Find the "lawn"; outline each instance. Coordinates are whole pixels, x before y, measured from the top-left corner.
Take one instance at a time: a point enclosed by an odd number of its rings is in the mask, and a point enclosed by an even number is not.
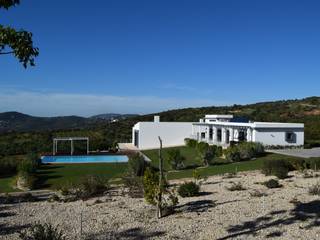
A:
[[[261,169],[264,160],[277,159],[286,159],[288,160],[297,159],[297,157],[292,157],[278,154],[270,153],[266,153],[264,156],[251,160],[232,163],[221,163],[221,159],[218,159],[218,164],[207,167],[198,167],[197,169],[202,176],[207,176],[228,173],[226,172],[244,171],[257,170]],[[193,169],[189,166],[199,165],[201,164],[198,158],[194,149],[186,147],[175,147],[180,149],[181,153],[186,159],[185,164],[187,169],[178,171],[172,171],[169,164],[167,159],[167,155],[169,148],[163,149],[164,168],[167,172],[168,179],[174,179],[192,177]],[[152,166],[158,167],[159,162],[158,157],[158,150],[147,150],[142,152],[149,157],[152,161]]]
[[[117,181],[125,171],[127,167],[127,163],[94,163],[90,164],[66,164],[44,165],[37,171],[38,183],[38,189],[56,189],[60,186],[70,182],[78,182],[83,176],[92,174],[104,176],[114,180],[112,181]],[[246,161],[231,163],[223,163],[220,158],[216,164],[208,167],[201,167],[201,163],[197,156],[196,152],[194,149],[186,147],[178,147],[185,158],[186,169],[178,171],[172,171],[168,162],[167,157],[169,148],[163,149],[164,167],[167,173],[168,179],[174,179],[192,177],[193,170],[196,166],[199,173],[203,176],[207,176],[226,173],[228,172],[243,171],[256,170],[260,169],[264,160],[275,159],[292,159],[296,158],[279,154],[267,153],[263,156],[256,159]],[[18,191],[11,187],[14,177],[15,176],[9,176],[0,178],[0,192],[9,192]],[[158,167],[158,150],[148,150],[143,152],[152,160],[152,166]]]
[[[92,164],[67,164],[43,165],[37,172],[37,189],[56,189],[60,186],[67,183],[79,181],[83,176],[92,174],[97,175],[103,176],[107,178],[111,178],[115,180],[120,177],[125,171],[127,167],[127,163],[96,163]],[[13,192],[18,190],[11,187],[14,179],[14,175],[9,177],[0,178],[0,192]]]

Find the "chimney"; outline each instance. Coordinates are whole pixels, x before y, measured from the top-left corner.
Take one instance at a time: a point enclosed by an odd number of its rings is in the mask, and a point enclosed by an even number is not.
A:
[[[158,122],[156,123],[160,122],[160,116],[154,116],[154,122]]]

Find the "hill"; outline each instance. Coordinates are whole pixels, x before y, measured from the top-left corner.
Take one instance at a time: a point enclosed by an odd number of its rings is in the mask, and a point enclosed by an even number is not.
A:
[[[74,123],[72,129],[66,130],[53,130],[21,133],[17,132],[5,133],[0,134],[0,154],[6,155],[11,154],[20,154],[32,151],[44,152],[51,151],[52,142],[52,137],[57,136],[86,136],[90,137],[90,146],[91,150],[101,149],[107,149],[114,141],[123,142],[131,142],[132,126],[139,121],[152,121],[154,115],[160,115],[162,121],[197,121],[206,114],[232,114],[237,117],[245,117],[254,121],[298,122],[305,123],[305,141],[311,142],[320,140],[320,97],[309,97],[309,98],[258,103],[245,105],[239,105],[216,107],[186,108],[139,116],[135,116],[114,122],[110,121],[100,121],[82,127],[78,124]]]
[[[132,114],[113,114],[115,113],[97,115],[87,118],[76,116],[47,117],[37,117],[17,112],[5,112],[0,114],[0,133],[16,131],[15,132],[45,131],[64,130],[84,128],[88,128],[100,123],[116,120],[125,119],[129,117],[136,116]]]

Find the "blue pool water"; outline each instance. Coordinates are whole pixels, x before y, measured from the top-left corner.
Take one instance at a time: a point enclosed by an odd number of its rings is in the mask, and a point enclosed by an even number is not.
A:
[[[125,155],[95,155],[91,156],[89,155],[87,156],[42,156],[41,158],[41,162],[44,163],[111,163],[128,162],[128,157]]]

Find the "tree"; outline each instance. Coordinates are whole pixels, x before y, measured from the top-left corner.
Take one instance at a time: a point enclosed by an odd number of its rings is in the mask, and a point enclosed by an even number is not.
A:
[[[19,30],[14,30],[16,29],[10,27],[6,27],[0,24],[0,55],[13,54],[23,65],[26,68],[28,65],[33,66],[35,65],[34,58],[38,56],[39,52],[39,49],[33,46],[32,33],[24,30],[23,29]],[[11,7],[13,7],[20,4],[20,0],[0,0],[0,9],[3,8],[7,10]]]
[[[172,168],[172,169],[176,170],[180,169],[184,167],[184,162],[185,158],[182,155],[179,149],[170,149],[168,152],[168,161]]]

